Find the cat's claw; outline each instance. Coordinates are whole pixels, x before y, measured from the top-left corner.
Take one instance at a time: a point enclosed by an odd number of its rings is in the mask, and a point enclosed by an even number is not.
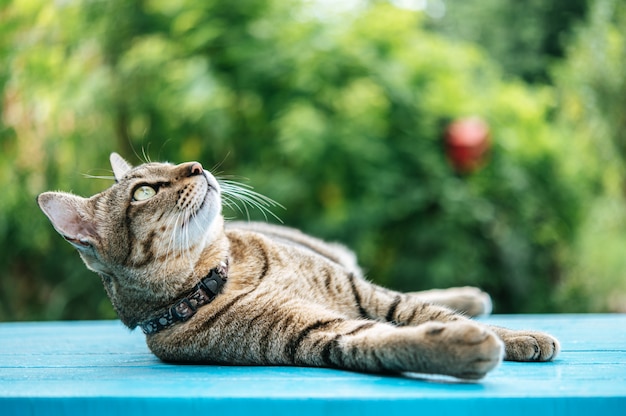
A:
[[[550,361],[554,359],[560,351],[560,346],[558,341],[549,335],[538,332],[520,332],[519,334],[509,337],[504,340],[505,344],[505,359],[513,361]]]
[[[537,331],[518,331],[497,327],[493,327],[493,329],[503,341],[505,345],[505,360],[528,362],[534,361],[543,362],[553,360],[559,353],[561,348],[558,340],[549,334]]]

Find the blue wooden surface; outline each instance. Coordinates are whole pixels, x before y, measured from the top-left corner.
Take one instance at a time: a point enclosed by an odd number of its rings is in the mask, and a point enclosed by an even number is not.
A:
[[[241,367],[173,365],[163,363],[150,354],[139,331],[131,332],[116,321],[28,323],[0,323],[0,415],[175,415],[201,414],[256,415],[391,415],[433,411],[438,416],[452,414],[561,415],[626,415],[626,315],[523,315],[519,316],[494,316],[481,321],[509,327],[547,330],[561,339],[563,350],[558,359],[550,363],[504,363],[481,381],[469,383],[448,378],[411,375],[404,377],[390,377],[324,369],[276,367]]]

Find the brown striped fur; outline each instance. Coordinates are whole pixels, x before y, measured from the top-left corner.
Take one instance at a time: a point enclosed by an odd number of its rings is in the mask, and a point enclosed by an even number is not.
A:
[[[59,233],[77,248],[87,267],[100,275],[106,290],[121,320],[131,328],[165,310],[177,299],[189,292],[208,271],[227,260],[229,264],[228,280],[221,294],[211,303],[200,308],[191,319],[146,337],[148,345],[157,356],[166,361],[253,365],[292,365],[334,367],[360,371],[393,373],[410,372],[444,374],[467,379],[480,379],[503,359],[522,361],[548,361],[558,355],[559,343],[553,336],[533,331],[518,331],[481,325],[464,316],[490,313],[489,296],[475,288],[458,288],[411,293],[394,292],[368,282],[363,277],[353,253],[341,245],[327,243],[289,228],[259,223],[225,223],[221,214],[222,191],[216,179],[196,162],[179,164],[147,163],[134,168],[115,153],[111,159],[116,181],[112,187],[88,199],[62,192],[46,192],[39,196],[38,203]],[[150,186],[156,192],[143,201],[142,191],[152,192],[140,186]]]

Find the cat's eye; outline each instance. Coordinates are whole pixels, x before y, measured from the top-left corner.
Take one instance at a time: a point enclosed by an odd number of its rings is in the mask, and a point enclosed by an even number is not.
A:
[[[144,185],[139,187],[134,191],[133,196],[133,200],[136,201],[144,201],[151,198],[156,195],[157,192],[155,188],[152,187],[147,185]]]

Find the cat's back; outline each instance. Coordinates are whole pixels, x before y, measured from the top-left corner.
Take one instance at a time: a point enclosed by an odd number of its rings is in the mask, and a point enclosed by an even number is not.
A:
[[[328,242],[308,235],[294,228],[259,222],[238,222],[226,223],[226,233],[233,239],[255,240],[256,244],[270,245],[286,254],[288,253],[299,258],[312,258],[322,262],[328,261],[345,269],[347,273],[361,274],[356,258],[354,253],[341,244]],[[258,240],[259,236],[267,240]]]

